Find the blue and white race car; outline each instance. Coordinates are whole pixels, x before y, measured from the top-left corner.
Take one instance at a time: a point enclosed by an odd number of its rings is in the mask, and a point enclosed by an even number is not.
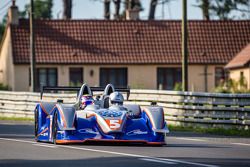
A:
[[[123,104],[124,99],[122,93],[122,92],[126,92],[128,97],[131,89],[119,88],[115,89],[113,85],[109,84],[105,88],[95,87],[90,87],[86,84],[83,84],[82,87],[43,87],[41,91],[41,100],[44,91],[48,90],[59,91],[78,91],[77,99],[74,104],[68,104],[59,99],[55,102],[44,102],[42,101],[36,105],[34,112],[35,118],[35,135],[36,141],[50,142],[56,144],[81,143],[89,141],[121,142],[132,143],[138,143],[154,145],[165,145],[165,136],[169,131],[166,123],[164,119],[164,115],[163,108],[156,105],[149,106],[142,109],[139,105],[133,104]],[[93,93],[95,91],[103,91],[103,95],[97,96],[94,100]]]

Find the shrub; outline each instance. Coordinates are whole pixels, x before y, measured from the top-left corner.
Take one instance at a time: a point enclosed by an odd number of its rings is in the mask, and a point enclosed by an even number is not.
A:
[[[1,83],[0,84],[0,90],[9,90],[9,87],[8,86]]]
[[[183,83],[179,82],[177,83],[176,83],[174,87],[174,91],[182,91],[182,84]]]
[[[232,80],[234,79],[229,79],[226,81],[221,81],[219,85],[220,86],[217,86],[214,90],[214,92],[221,93],[249,93],[250,91],[248,88],[247,90],[247,83],[246,78],[242,75],[241,75],[238,81]]]

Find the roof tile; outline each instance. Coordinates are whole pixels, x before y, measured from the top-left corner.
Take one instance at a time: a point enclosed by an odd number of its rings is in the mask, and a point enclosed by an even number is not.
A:
[[[127,64],[168,63],[172,64],[181,63],[181,21],[122,21],[90,20],[36,20],[35,25],[36,59],[37,63],[44,63],[103,64],[118,63]],[[250,21],[189,21],[188,25],[189,33],[189,62],[198,64],[202,63],[225,64],[229,61],[245,46],[250,42]],[[29,24],[28,20],[21,19],[18,26],[11,26],[14,63],[29,63]]]

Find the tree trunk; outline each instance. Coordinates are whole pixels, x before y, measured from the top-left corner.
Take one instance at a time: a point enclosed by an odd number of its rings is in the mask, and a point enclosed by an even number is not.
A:
[[[157,0],[151,0],[150,5],[149,14],[148,19],[150,20],[154,20],[155,18],[155,12],[157,4]]]
[[[209,7],[210,3],[209,5],[209,0],[202,0],[202,7],[203,19],[206,20],[210,20],[209,11]]]
[[[115,10],[114,19],[119,19],[120,13],[119,15],[120,10],[120,6],[121,0],[113,0],[115,4]]]
[[[110,0],[104,0],[104,18],[108,20],[110,19]]]
[[[63,19],[71,19],[72,17],[72,0],[63,0]]]

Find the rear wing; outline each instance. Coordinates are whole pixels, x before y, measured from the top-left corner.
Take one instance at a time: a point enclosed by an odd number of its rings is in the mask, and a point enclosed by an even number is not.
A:
[[[66,91],[70,92],[70,91],[72,92],[73,91],[77,92],[77,96],[79,92],[81,88],[82,87],[77,87],[61,86],[57,86],[53,87],[49,86],[41,86],[40,91],[40,98],[42,101],[43,94],[44,92],[53,91]],[[126,88],[115,88],[115,91],[122,92],[128,93],[127,94],[127,101],[130,95],[130,88],[128,87]],[[91,91],[93,92],[104,91],[105,89],[105,87],[90,87]]]

